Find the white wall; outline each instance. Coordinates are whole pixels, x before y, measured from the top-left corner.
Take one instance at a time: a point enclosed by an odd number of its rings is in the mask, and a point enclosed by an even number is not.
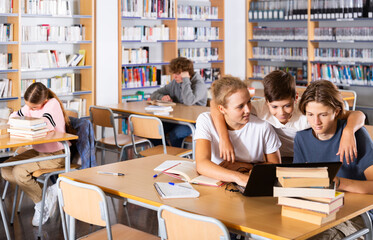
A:
[[[103,105],[118,103],[118,18],[117,14],[118,2],[115,0],[96,0],[96,105]]]
[[[118,41],[118,28],[117,9],[118,5],[117,0],[96,0],[96,104],[101,105],[117,103],[118,99]],[[225,72],[241,78],[245,79],[245,0],[225,0]]]
[[[245,20],[246,16],[245,11],[245,0],[225,0],[225,70],[226,74],[230,74],[245,80],[245,55],[246,51],[245,40]]]

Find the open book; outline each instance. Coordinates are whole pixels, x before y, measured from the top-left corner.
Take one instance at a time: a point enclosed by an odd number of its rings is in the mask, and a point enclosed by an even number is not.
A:
[[[154,171],[163,173],[176,178],[186,181],[190,183],[197,184],[212,186],[220,186],[224,183],[221,181],[198,174],[197,172],[195,163],[190,161],[174,160],[167,160],[155,168]]]
[[[172,184],[165,182],[157,182],[153,184],[156,190],[162,199],[179,198],[196,198],[200,196],[199,192],[192,187],[193,186],[188,183],[184,183]]]

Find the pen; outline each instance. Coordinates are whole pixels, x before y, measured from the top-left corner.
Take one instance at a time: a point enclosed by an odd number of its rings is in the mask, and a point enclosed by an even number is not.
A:
[[[177,166],[178,165],[182,163],[178,163],[164,170],[159,173],[154,175],[153,178],[156,178],[157,177],[168,170],[172,168]]]
[[[111,172],[97,171],[97,173],[102,174],[106,174],[118,176],[123,176],[126,174],[120,173]]]
[[[173,186],[181,187],[189,189],[192,189],[186,186],[180,185],[176,185],[176,184],[172,182],[169,182],[167,183]]]

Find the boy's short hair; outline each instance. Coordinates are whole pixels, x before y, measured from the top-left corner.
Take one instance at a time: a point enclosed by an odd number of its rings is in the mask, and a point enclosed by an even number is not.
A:
[[[275,70],[270,73],[264,77],[263,83],[264,87],[264,91],[265,99],[269,102],[284,100],[290,98],[290,97],[295,100],[296,94],[296,85],[294,77],[290,74],[281,70]]]
[[[178,73],[185,72],[185,71],[189,72],[190,77],[194,76],[194,71],[193,62],[190,60],[184,57],[179,57],[171,60],[170,65],[170,71],[173,73]]]
[[[305,116],[306,112],[306,107],[309,102],[316,102],[332,108],[335,112],[338,108],[340,111],[337,117],[340,117],[344,112],[344,105],[342,96],[339,90],[334,84],[329,81],[325,80],[320,80],[313,82],[308,86],[303,94],[299,104],[299,109]]]
[[[227,103],[226,99],[230,96],[236,92],[241,89],[246,89],[247,91],[247,87],[246,85],[240,78],[234,77],[230,75],[227,75],[213,82],[211,88],[212,97],[217,105],[221,105],[225,107]]]

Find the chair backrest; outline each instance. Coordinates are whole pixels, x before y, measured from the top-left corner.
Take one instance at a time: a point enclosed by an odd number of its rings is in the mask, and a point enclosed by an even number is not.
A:
[[[158,139],[162,139],[162,143],[164,148],[164,152],[166,155],[167,151],[166,148],[166,144],[162,121],[158,118],[157,117],[138,115],[133,114],[129,116],[129,124],[131,133],[131,137],[134,149],[136,154],[138,154],[137,153],[134,136],[145,138]]]
[[[79,117],[79,112],[73,109],[65,109],[65,111],[68,117],[80,118]]]
[[[226,240],[230,239],[229,233],[225,225],[217,219],[213,218],[190,213],[176,209],[166,205],[162,205],[158,210],[158,220],[159,228],[161,239],[175,240],[204,239],[211,239],[221,240],[226,239]]]
[[[95,186],[77,182],[63,177],[59,177],[57,181],[58,193],[58,197],[61,214],[64,234],[67,234],[66,229],[66,222],[63,217],[65,213],[74,218],[87,223],[96,225],[101,226],[106,226],[108,233],[108,239],[111,239],[111,227],[110,223],[107,203],[105,195],[103,191],[99,188]]]

